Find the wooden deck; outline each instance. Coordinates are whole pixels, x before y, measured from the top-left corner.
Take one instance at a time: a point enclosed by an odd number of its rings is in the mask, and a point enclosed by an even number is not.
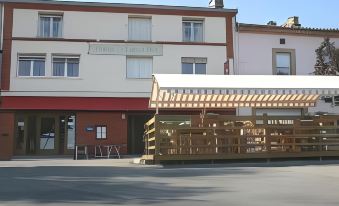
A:
[[[310,157],[328,157],[339,156],[339,116],[323,116],[287,117],[267,116],[255,117],[251,116],[247,117],[243,117],[216,115],[207,115],[203,116],[195,115],[191,116],[187,115],[157,115],[145,124],[145,154],[142,159],[149,161],[170,161],[177,160],[181,161],[200,160],[221,160],[244,159],[258,159]]]

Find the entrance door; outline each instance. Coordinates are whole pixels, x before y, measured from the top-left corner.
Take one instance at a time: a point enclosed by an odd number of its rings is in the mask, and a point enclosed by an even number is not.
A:
[[[75,142],[75,135],[76,117],[74,114],[66,113],[58,113],[53,113],[18,113],[16,116],[15,127],[14,152],[15,155],[69,155],[73,154],[74,150]]]
[[[51,116],[47,117],[48,116],[43,116],[39,118],[38,119],[38,135],[37,148],[39,148],[38,154],[58,154],[59,150],[59,142],[57,141],[59,133],[57,128],[58,128],[57,122],[58,124],[58,122],[55,116]]]
[[[16,125],[15,136],[14,151],[15,155],[22,155],[26,154],[27,135],[27,122],[26,118],[22,116],[18,116],[16,119]]]
[[[58,150],[60,155],[68,155],[73,154],[73,152],[75,145],[75,115],[61,115],[63,116],[59,116],[59,138],[58,136],[59,142],[59,150]]]
[[[139,155],[144,153],[144,151],[145,145],[143,141],[144,129],[144,125],[148,120],[152,118],[152,115],[146,114],[138,114],[136,115],[129,115],[128,118],[128,153],[131,154],[137,154]]]

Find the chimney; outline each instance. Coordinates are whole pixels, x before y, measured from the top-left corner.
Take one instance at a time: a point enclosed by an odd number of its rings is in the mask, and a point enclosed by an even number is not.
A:
[[[224,8],[224,5],[223,0],[210,0],[209,4],[209,8],[213,8],[220,9]]]
[[[289,17],[286,22],[286,23],[283,24],[282,27],[293,28],[300,28],[301,26],[301,24],[299,24],[299,17],[297,16],[292,16],[294,17]]]
[[[277,22],[275,21],[269,21],[267,24],[267,25],[272,26],[277,26]]]

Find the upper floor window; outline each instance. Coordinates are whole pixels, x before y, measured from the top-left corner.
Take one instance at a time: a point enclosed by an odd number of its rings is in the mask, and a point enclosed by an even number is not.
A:
[[[153,59],[151,58],[127,57],[127,78],[140,79],[148,79],[152,77],[152,75]]]
[[[128,22],[128,38],[129,40],[140,41],[151,41],[151,35],[152,31],[151,18],[143,18],[129,17]]]
[[[279,75],[291,75],[291,54],[289,53],[276,53],[276,74]]]
[[[53,56],[53,73],[52,71],[53,76],[58,77],[79,77],[79,63],[80,59],[79,56],[71,56],[67,57],[63,56]]]
[[[183,41],[186,42],[203,42],[203,21],[201,20],[184,20],[183,23]]]
[[[45,56],[19,56],[18,59],[18,76],[30,76],[32,77],[45,76]]]
[[[273,49],[273,74],[276,75],[295,75],[296,73],[295,53],[295,50],[283,49]]]
[[[184,57],[186,58],[182,58],[182,74],[206,74],[206,72],[207,58],[190,58]]]
[[[40,15],[39,18],[39,37],[52,38],[58,38],[62,37],[62,16],[60,15]]]

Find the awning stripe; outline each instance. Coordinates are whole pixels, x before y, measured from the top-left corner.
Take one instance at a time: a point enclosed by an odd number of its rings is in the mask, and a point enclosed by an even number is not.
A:
[[[282,107],[310,107],[315,106],[320,96],[331,96],[339,94],[339,77],[331,77],[305,76],[301,78],[300,76],[279,77],[275,76],[259,76],[263,80],[253,83],[253,89],[246,87],[252,83],[247,81],[248,76],[228,76],[222,77],[214,75],[154,75],[153,80],[153,88],[149,106],[152,108],[174,108],[178,109],[193,108],[219,108],[242,107]],[[264,88],[264,81],[270,82]],[[236,87],[243,84],[245,85],[244,88]],[[251,78],[257,78],[258,76],[252,76]],[[320,88],[314,88],[315,85]],[[185,87],[179,86],[180,85],[185,85]],[[218,87],[212,86],[217,84]]]

